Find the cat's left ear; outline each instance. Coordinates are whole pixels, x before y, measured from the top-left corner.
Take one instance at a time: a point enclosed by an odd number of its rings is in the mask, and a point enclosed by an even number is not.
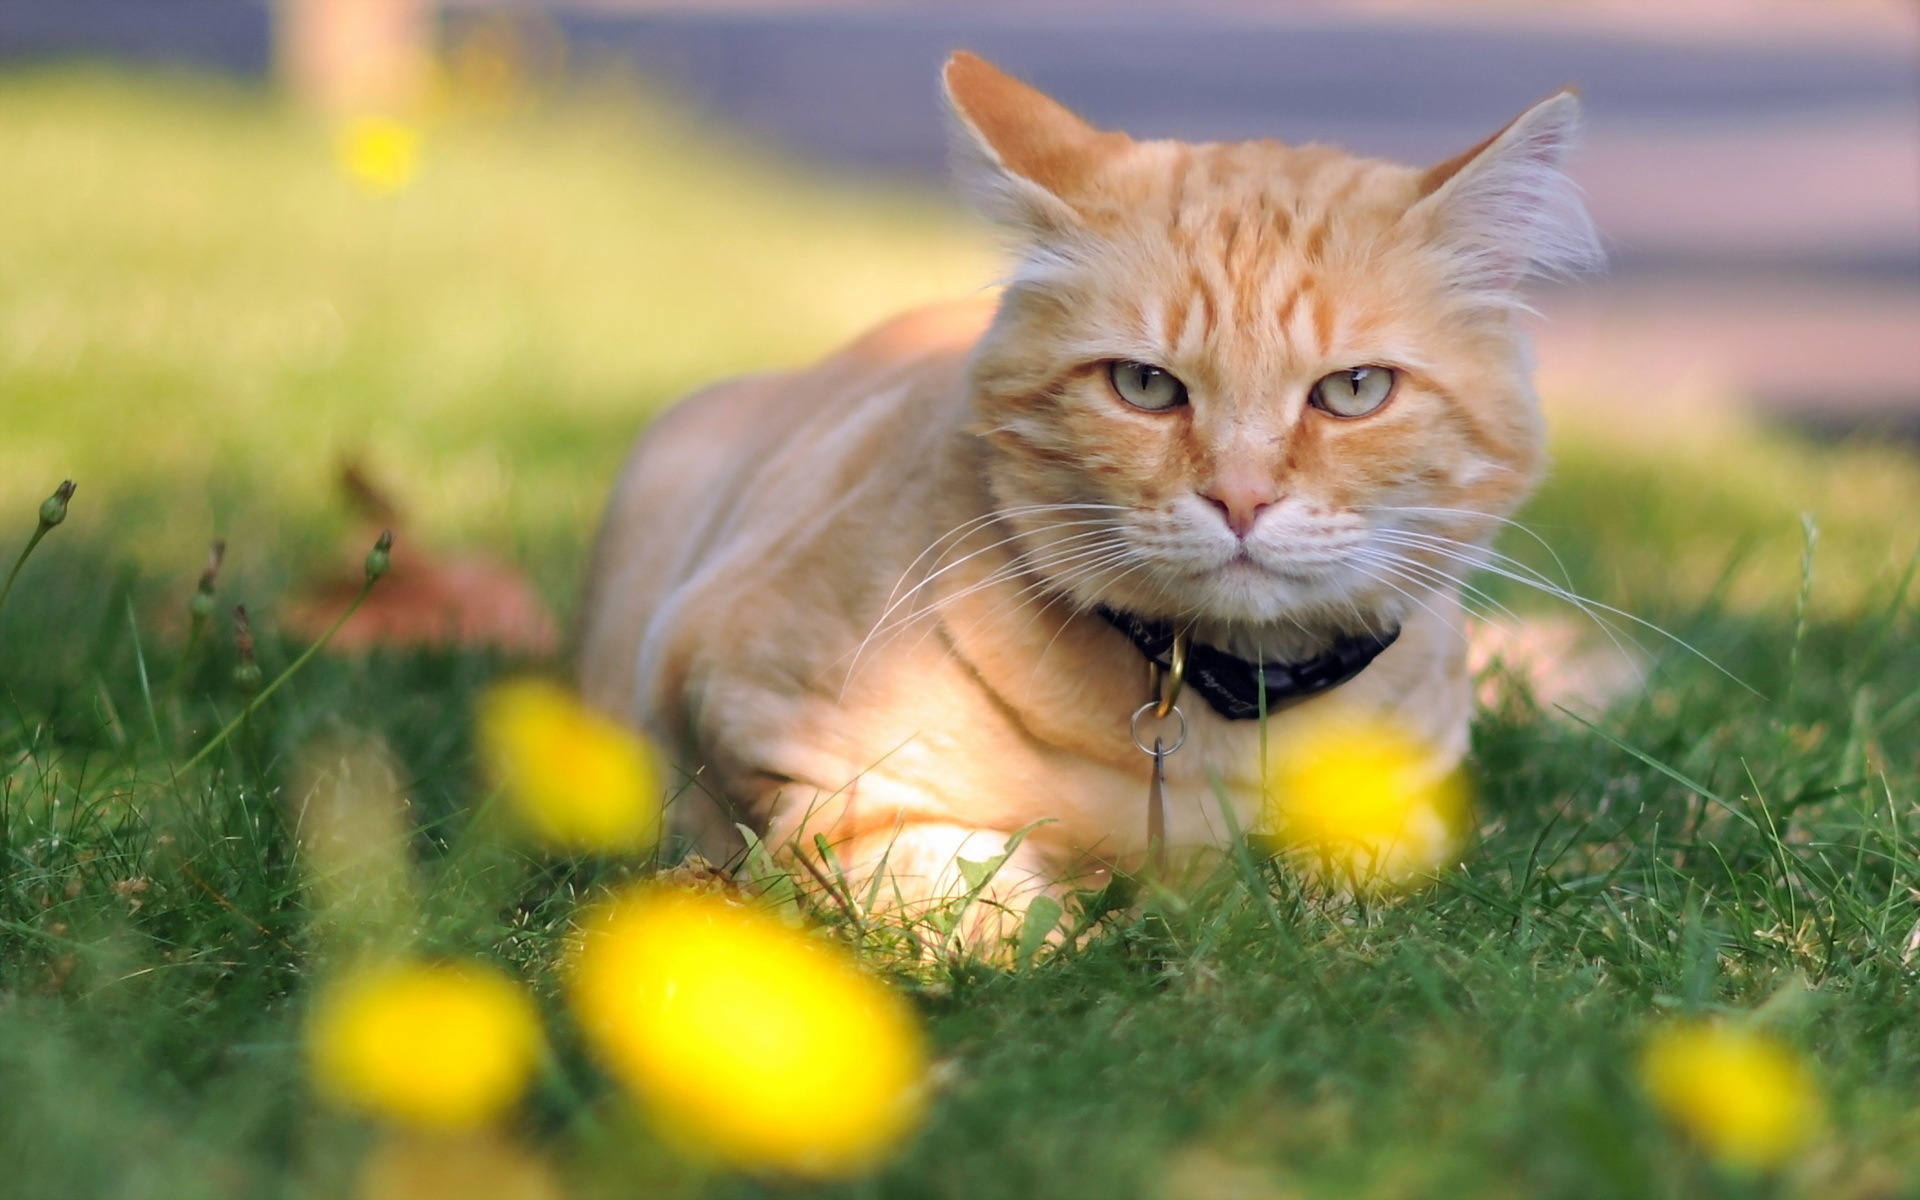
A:
[[[956,122],[953,158],[957,182],[987,217],[1040,236],[1064,232],[1080,225],[1076,204],[1102,164],[1132,144],[1124,134],[1096,129],[1057,101],[964,50],[950,56],[943,73],[946,94]]]
[[[1454,262],[1455,285],[1498,302],[1510,301],[1518,281],[1531,274],[1571,274],[1599,267],[1605,259],[1599,238],[1575,185],[1562,166],[1579,130],[1581,104],[1569,89],[1540,102],[1479,146],[1429,169],[1421,179],[1420,198],[1410,212],[1430,217],[1435,237]]]

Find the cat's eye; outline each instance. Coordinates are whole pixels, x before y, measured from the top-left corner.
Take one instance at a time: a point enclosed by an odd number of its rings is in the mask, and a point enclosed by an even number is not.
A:
[[[1136,361],[1122,360],[1108,363],[1109,380],[1116,394],[1130,406],[1149,411],[1165,411],[1187,403],[1187,388],[1174,375],[1160,367]]]
[[[1309,399],[1314,406],[1333,415],[1345,418],[1363,417],[1379,409],[1392,395],[1398,377],[1392,369],[1378,366],[1364,366],[1331,373],[1318,381],[1312,389]]]

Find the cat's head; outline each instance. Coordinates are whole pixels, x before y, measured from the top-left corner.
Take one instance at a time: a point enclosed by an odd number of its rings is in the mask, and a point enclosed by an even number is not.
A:
[[[1534,485],[1542,466],[1542,433],[1515,288],[1530,273],[1579,269],[1599,260],[1596,236],[1559,164],[1579,117],[1572,94],[1551,96],[1471,151],[1423,170],[1309,145],[1143,141],[1091,127],[1060,104],[965,53],[946,66],[961,181],[983,210],[1018,237],[1018,264],[972,365],[974,403],[995,502],[1021,532],[1029,563],[1076,602],[1248,631],[1298,630],[1307,636],[1397,625],[1431,588],[1463,573],[1462,550],[1483,541]]]

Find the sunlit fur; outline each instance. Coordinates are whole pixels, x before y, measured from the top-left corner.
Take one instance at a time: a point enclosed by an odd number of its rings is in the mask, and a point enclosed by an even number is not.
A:
[[[1045,818],[1009,864],[997,897],[1017,911],[1021,894],[1137,860],[1144,849],[1145,756],[1130,743],[1126,718],[1146,695],[1143,659],[1091,610],[1098,605],[1193,623],[1201,640],[1270,658],[1312,655],[1337,634],[1404,626],[1402,640],[1334,699],[1396,713],[1448,756],[1463,754],[1470,708],[1456,579],[1541,472],[1541,430],[1514,288],[1531,271],[1579,268],[1597,256],[1592,232],[1558,164],[1578,111],[1570,94],[1552,97],[1470,152],[1424,171],[1308,145],[1146,143],[1095,130],[1051,100],[968,55],[947,67],[962,184],[1016,239],[1014,264],[997,304],[931,311],[891,324],[809,371],[730,383],[686,402],[642,440],[604,526],[583,620],[583,680],[591,697],[664,738],[694,782],[675,823],[714,856],[734,845],[736,820],[807,854],[821,832],[856,877],[887,869],[881,899],[911,903],[954,887],[953,858],[989,858],[1013,831]],[[1168,760],[1169,838],[1176,848],[1218,846],[1226,829],[1209,779],[1218,779],[1243,826],[1258,812],[1258,723],[1227,723],[1189,696],[1190,743]],[[1397,372],[1394,395],[1371,415],[1341,419],[1307,403],[1316,380],[1367,364]],[[1157,364],[1187,385],[1189,404],[1153,413],[1124,404],[1108,380],[1112,360]]]

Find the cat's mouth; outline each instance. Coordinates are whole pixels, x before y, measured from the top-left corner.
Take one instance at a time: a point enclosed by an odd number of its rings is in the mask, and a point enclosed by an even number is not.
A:
[[[1209,564],[1190,562],[1176,566],[1179,582],[1174,585],[1187,610],[1209,620],[1264,626],[1277,623],[1292,628],[1322,628],[1337,613],[1344,621],[1363,614],[1389,625],[1395,620],[1394,606],[1367,586],[1366,576],[1339,547],[1289,548],[1291,552],[1277,553],[1270,547],[1241,546],[1221,549]]]
[[[1324,583],[1335,564],[1270,562],[1256,557],[1243,545],[1237,549],[1222,563],[1214,567],[1192,572],[1199,579],[1265,579],[1300,585]]]
[[[1213,584],[1230,581],[1239,585],[1255,581],[1297,581],[1259,561],[1242,549],[1222,561],[1202,567],[1189,566],[1180,569],[1180,574],[1196,584]]]
[[[1297,576],[1290,577],[1288,573],[1277,571],[1257,560],[1245,550],[1237,550],[1225,563],[1211,571],[1202,574],[1218,577],[1241,578],[1287,579],[1291,582],[1299,581]]]

